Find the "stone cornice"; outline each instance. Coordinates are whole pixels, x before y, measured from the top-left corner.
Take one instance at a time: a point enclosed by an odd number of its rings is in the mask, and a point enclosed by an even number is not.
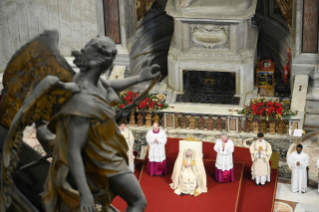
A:
[[[175,60],[184,61],[201,61],[199,60],[206,61],[212,61],[216,62],[220,61],[227,62],[233,62],[242,63],[247,62],[253,59],[254,55],[254,50],[246,50],[236,53],[238,54],[228,53],[223,53],[225,54],[217,53],[189,53],[191,52],[184,53],[177,48],[173,47],[171,47],[169,51],[169,55],[168,56]]]
[[[210,3],[211,5],[203,0],[197,0],[193,2],[190,6],[186,7],[180,7],[180,0],[168,0],[166,7],[167,14],[175,18],[187,18],[204,19],[208,19],[213,20],[211,19],[230,20],[244,20],[254,15],[256,10],[257,0],[233,0],[233,6],[228,5],[221,5],[218,1]],[[205,6],[198,6],[199,2],[203,5],[209,4]]]

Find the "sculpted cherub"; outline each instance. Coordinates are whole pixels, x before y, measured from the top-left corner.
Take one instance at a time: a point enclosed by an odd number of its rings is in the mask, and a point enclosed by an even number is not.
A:
[[[116,45],[109,37],[99,36],[92,39],[81,52],[73,51],[72,54],[75,58],[74,62],[81,70],[76,75],[71,68],[59,54],[57,45],[58,39],[58,32],[54,30],[47,30],[19,50],[12,62],[18,58],[21,61],[26,60],[22,52],[28,52],[34,57],[35,69],[40,71],[36,73],[43,76],[33,80],[29,89],[22,93],[23,101],[18,111],[11,111],[11,114],[15,115],[5,142],[3,154],[1,185],[1,211],[11,206],[12,189],[13,181],[10,176],[18,162],[17,153],[22,142],[21,137],[23,129],[28,125],[39,120],[50,121],[48,126],[39,131],[39,139],[43,146],[47,147],[46,152],[53,152],[53,157],[51,165],[42,195],[44,208],[46,212],[67,211],[96,211],[95,203],[102,205],[103,211],[107,210],[113,198],[117,195],[124,199],[128,204],[127,211],[144,211],[146,204],[144,195],[136,178],[128,167],[127,151],[128,147],[119,129],[115,112],[111,106],[116,105],[119,101],[118,93],[135,84],[154,79],[150,86],[143,94],[147,93],[160,77],[157,65],[150,66],[151,58],[143,64],[140,74],[129,78],[107,81],[99,77],[112,66],[117,53]],[[22,66],[16,70],[10,61],[6,71],[12,74],[13,70],[19,71],[24,70]],[[62,83],[59,73],[69,76]],[[10,93],[10,85],[4,92]],[[6,93],[3,100],[6,101]]]

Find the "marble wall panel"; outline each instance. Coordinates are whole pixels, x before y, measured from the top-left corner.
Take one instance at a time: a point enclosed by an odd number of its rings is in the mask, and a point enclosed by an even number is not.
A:
[[[121,41],[120,36],[120,32],[119,13],[119,5],[117,0],[104,0],[105,26],[105,32],[108,37],[112,38],[115,42],[119,44]]]
[[[80,50],[90,39],[98,34],[97,29],[96,4],[96,0],[22,0],[0,0],[0,72],[3,71],[11,57],[21,46],[40,33],[45,29],[57,29],[60,33],[60,40],[59,45],[60,51],[63,56],[70,56],[72,50]]]
[[[303,28],[303,35],[302,52],[307,53],[317,53],[318,51],[318,22],[319,4],[319,0],[304,0],[304,7]]]

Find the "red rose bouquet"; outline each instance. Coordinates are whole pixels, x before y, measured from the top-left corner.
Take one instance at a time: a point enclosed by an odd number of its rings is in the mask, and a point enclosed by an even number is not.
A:
[[[145,98],[145,99],[141,101],[139,105],[135,108],[137,112],[138,111],[149,111],[151,112],[155,110],[160,110],[168,108],[168,104],[165,103],[165,95],[161,94],[155,95],[157,94],[148,94]],[[137,97],[139,94],[138,92],[136,93],[132,91],[125,91],[120,94],[120,98],[121,102],[116,106],[114,107],[116,111],[118,111],[123,108],[127,105],[132,103],[133,102],[133,98]]]
[[[288,119],[297,114],[295,113],[290,110],[290,106],[289,102],[286,101],[280,102],[277,100],[268,100],[264,98],[258,98],[260,99],[255,99],[250,102],[250,105],[244,105],[244,109],[243,109],[237,113],[242,114],[246,116],[250,116],[252,119],[257,118],[275,119],[284,119],[282,118]]]

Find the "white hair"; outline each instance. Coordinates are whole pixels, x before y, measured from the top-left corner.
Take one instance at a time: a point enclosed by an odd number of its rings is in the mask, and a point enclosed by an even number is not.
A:
[[[223,132],[222,131],[221,136],[226,136],[227,138],[227,133]]]

